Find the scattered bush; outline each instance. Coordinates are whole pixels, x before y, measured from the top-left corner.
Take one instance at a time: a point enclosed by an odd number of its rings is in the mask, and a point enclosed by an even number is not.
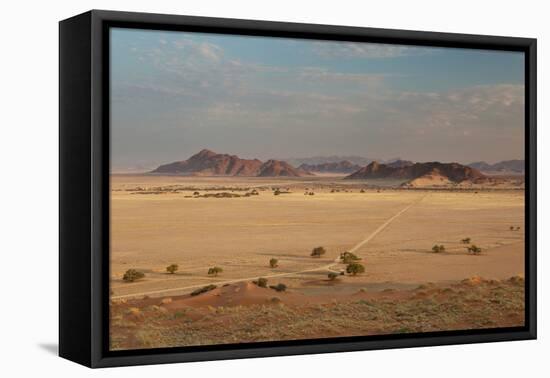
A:
[[[256,281],[253,281],[253,283],[260,287],[265,288],[267,288],[267,284],[268,280],[265,278],[260,278]]]
[[[201,194],[197,191],[196,191],[192,194],[195,196],[197,196]]]
[[[353,253],[347,251],[340,254],[340,258],[344,264],[348,264],[362,259]]]
[[[211,284],[198,289],[190,293],[191,296],[195,296],[213,290],[218,286]]]
[[[276,290],[278,292],[282,292],[286,291],[287,287],[285,284],[281,283],[280,283],[276,285],[269,286],[270,288]]]
[[[292,193],[288,190],[283,190],[277,189],[274,191],[274,195],[287,194]]]
[[[166,267],[166,271],[171,274],[174,274],[178,269],[179,268],[177,264],[172,264]]]
[[[278,259],[274,258],[271,258],[269,262],[271,268],[276,268],[278,265]]]
[[[366,190],[362,189],[361,188],[360,193],[365,193],[365,191]]]
[[[320,246],[320,247],[313,248],[312,253],[311,251],[311,256],[314,257],[320,257],[326,253],[326,252],[325,248]]]
[[[126,271],[123,277],[123,280],[126,282],[133,282],[137,280],[141,279],[145,277],[145,274],[142,272],[138,271],[134,269],[130,269]]]
[[[480,254],[482,252],[481,248],[480,248],[475,245],[470,245],[472,246],[467,247],[468,254],[469,253],[476,255]]]
[[[438,253],[446,251],[445,250],[445,249],[444,245],[435,245],[432,247],[432,251],[435,253]]]
[[[469,238],[465,238],[460,241],[464,244],[469,244],[471,242],[471,238],[467,237]]]
[[[223,272],[223,271],[224,270],[220,267],[213,267],[208,269],[208,275],[219,276],[217,275]]]
[[[328,279],[331,281],[337,280],[335,279],[340,275],[334,272],[329,272],[328,275]]]
[[[347,273],[355,276],[355,275],[366,272],[365,271],[365,269],[363,265],[358,263],[351,263],[347,265],[346,271]]]

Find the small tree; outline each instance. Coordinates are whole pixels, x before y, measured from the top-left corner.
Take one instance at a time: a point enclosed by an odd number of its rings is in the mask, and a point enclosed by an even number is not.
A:
[[[467,237],[469,238],[465,238],[460,241],[464,244],[469,244],[471,242],[471,238]]]
[[[253,281],[256,285],[263,288],[267,288],[267,284],[268,280],[265,278],[260,278],[256,281]]]
[[[197,191],[196,191],[192,194],[195,196],[197,196],[201,194]]]
[[[217,275],[223,272],[223,271],[224,270],[220,267],[213,267],[208,269],[208,275],[219,276]]]
[[[145,274],[142,272],[138,271],[134,269],[128,269],[123,276],[123,280],[126,282],[133,282],[137,280],[141,279],[145,277]]]
[[[510,226],[509,230],[510,229],[512,232],[514,230],[514,226]]]
[[[320,257],[326,253],[326,252],[325,248],[320,246],[320,247],[313,248],[312,253],[311,251],[311,256],[314,257]]]
[[[358,263],[351,263],[347,265],[346,272],[354,276],[358,274],[366,272],[365,271],[365,269],[363,265]]]
[[[274,258],[271,258],[269,262],[271,268],[276,268],[278,265],[278,259]]]
[[[435,253],[438,253],[446,251],[445,250],[445,249],[444,245],[435,245],[432,247],[432,251]]]
[[[340,254],[340,258],[344,264],[347,264],[360,260],[360,258],[358,256],[351,252],[350,252],[347,251]]]
[[[174,274],[178,269],[179,268],[177,264],[172,264],[166,267],[166,271],[171,274]]]
[[[328,275],[328,279],[331,281],[337,280],[335,279],[337,278],[339,274],[338,274],[334,272],[329,272]]]

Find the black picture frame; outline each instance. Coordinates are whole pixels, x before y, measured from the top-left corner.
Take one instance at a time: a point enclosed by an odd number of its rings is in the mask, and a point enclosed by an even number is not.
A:
[[[320,25],[214,18],[93,10],[59,22],[59,98],[60,156],[59,293],[59,356],[90,367],[100,367],[243,358],[395,348],[535,339],[537,326],[536,305],[536,39]],[[229,34],[420,45],[429,46],[519,51],[525,53],[525,83],[526,235],[525,264],[526,314],[524,327],[379,336],[351,337],[327,339],[120,351],[108,351],[109,255],[109,32],[110,27],[189,31]]]

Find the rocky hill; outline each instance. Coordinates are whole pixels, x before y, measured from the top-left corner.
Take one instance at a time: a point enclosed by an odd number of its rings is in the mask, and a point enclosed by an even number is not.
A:
[[[464,183],[479,183],[487,179],[482,173],[473,168],[456,163],[442,163],[438,162],[416,163],[411,165],[399,167],[394,167],[384,164],[374,162],[346,177],[346,179],[398,179],[405,180],[407,185],[414,186],[442,185]]]
[[[269,160],[262,164],[256,176],[261,177],[295,177],[310,176],[313,174],[308,171],[301,168],[296,168],[286,162],[277,160]]]
[[[307,171],[296,168],[283,161],[270,160],[265,163],[257,159],[242,159],[235,155],[221,154],[211,151],[207,149],[203,149],[198,153],[185,160],[162,165],[149,173],[156,174],[202,176],[247,176],[274,177],[278,176],[293,177],[307,176],[312,174]]]

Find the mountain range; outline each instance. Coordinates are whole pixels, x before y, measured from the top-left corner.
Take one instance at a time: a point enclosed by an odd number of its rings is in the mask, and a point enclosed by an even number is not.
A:
[[[411,165],[391,166],[388,164],[381,164],[375,161],[346,177],[346,179],[390,179],[409,180],[403,185],[410,186],[423,186],[432,184],[437,185],[465,183],[479,183],[486,180],[486,176],[477,170],[473,168],[456,163],[442,163],[438,162],[416,163]]]
[[[511,160],[501,161],[494,164],[490,164],[484,161],[474,162],[467,165],[471,167],[479,170],[483,172],[492,173],[504,173],[525,174],[525,161],[516,159],[517,160]]]
[[[337,162],[331,162],[316,164],[301,164],[298,168],[311,172],[328,173],[340,173],[349,174],[361,169],[361,166],[357,164],[354,164],[348,160],[345,160]]]
[[[294,167],[285,161],[273,160],[273,159],[263,162],[257,159],[243,159],[235,155],[221,154],[205,149],[204,149],[186,160],[161,165],[149,173],[156,174],[184,175],[197,176],[236,176],[269,177],[300,177],[313,175],[309,171]]]
[[[298,158],[286,158],[281,160],[287,161],[290,164],[297,167],[303,164],[312,165],[316,165],[328,163],[338,163],[344,161],[348,161],[351,163],[362,167],[377,159],[373,159],[360,156],[352,155],[332,155],[330,156],[321,156]]]
[[[488,182],[489,178],[483,172],[498,173],[524,173],[524,160],[503,161],[492,165],[484,162],[475,162],[468,166],[457,163],[445,163],[435,162],[415,163],[407,160],[397,159],[384,163],[373,161],[363,166],[346,159],[337,161],[312,164],[303,163],[297,168],[286,161],[271,159],[264,162],[258,159],[244,159],[234,155],[216,153],[206,148],[186,160],[161,165],[149,173],[154,174],[180,175],[197,176],[235,176],[258,177],[302,177],[313,176],[317,173],[330,173],[347,174],[344,179],[364,180],[369,179],[387,179],[404,180],[403,186],[416,187],[436,185],[472,184]]]

